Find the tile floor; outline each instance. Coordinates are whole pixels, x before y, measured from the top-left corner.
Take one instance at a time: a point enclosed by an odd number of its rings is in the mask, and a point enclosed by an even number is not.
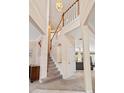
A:
[[[59,90],[45,90],[37,89],[31,92],[34,93],[86,93],[84,92],[73,91],[69,91]]]
[[[52,82],[44,83],[45,84],[40,83],[37,81],[29,84],[29,92],[32,93],[84,93],[84,80],[83,71],[77,71],[73,76],[67,79],[57,80]],[[93,88],[94,93],[95,93],[95,74],[93,70],[92,72]]]

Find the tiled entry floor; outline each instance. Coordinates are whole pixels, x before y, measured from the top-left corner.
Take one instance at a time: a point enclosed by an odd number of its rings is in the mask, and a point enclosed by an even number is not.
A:
[[[58,90],[43,90],[37,89],[31,92],[34,93],[85,93],[83,92],[74,91],[70,91]]]
[[[30,93],[50,93],[48,92],[53,93],[71,93],[69,92],[74,93],[83,93],[84,89],[84,78],[83,71],[77,71],[73,76],[65,80],[65,79],[53,81],[54,82],[44,83],[44,84],[37,82],[39,81],[31,83],[29,85]],[[95,83],[94,85],[95,78],[94,71],[92,71],[93,88],[94,91],[95,87]]]

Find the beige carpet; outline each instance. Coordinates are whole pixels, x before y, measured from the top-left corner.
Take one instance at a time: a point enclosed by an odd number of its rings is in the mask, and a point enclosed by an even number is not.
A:
[[[37,81],[37,82],[30,83],[29,85],[30,87],[29,86],[30,90],[30,92],[31,93],[31,91],[35,90],[35,89],[50,90],[64,90],[79,91],[84,91],[84,80],[83,71],[77,71],[74,76],[71,77],[65,80],[64,79],[60,80],[58,80],[51,82],[42,84]],[[95,75],[93,74],[95,74],[93,70],[92,75],[93,85],[93,89],[95,92]]]

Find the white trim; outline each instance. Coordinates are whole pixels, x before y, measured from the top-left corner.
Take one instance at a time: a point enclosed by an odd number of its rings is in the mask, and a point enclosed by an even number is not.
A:
[[[86,92],[84,93],[93,93],[93,91],[91,90],[86,90]]]

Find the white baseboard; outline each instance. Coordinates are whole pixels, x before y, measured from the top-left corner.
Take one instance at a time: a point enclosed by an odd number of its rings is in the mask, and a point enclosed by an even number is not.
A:
[[[93,91],[92,90],[88,90],[84,93],[93,93]]]

